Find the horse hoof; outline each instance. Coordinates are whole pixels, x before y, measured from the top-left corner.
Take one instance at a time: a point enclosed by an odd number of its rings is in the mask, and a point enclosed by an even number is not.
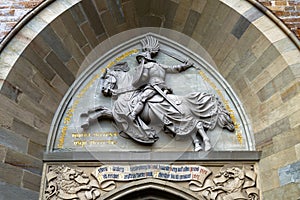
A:
[[[199,146],[195,147],[194,151],[197,152],[202,150],[202,148],[199,144]]]
[[[206,144],[205,147],[204,151],[205,150],[206,151],[210,151],[212,148],[210,144]]]
[[[81,125],[81,129],[82,127],[85,131],[86,130],[89,128],[89,124],[87,123],[85,123]]]

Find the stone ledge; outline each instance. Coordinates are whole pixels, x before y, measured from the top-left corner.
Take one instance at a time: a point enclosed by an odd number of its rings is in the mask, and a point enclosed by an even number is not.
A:
[[[44,153],[43,162],[88,162],[99,161],[103,162],[107,161],[120,162],[125,162],[129,161],[140,162],[138,161],[147,162],[156,162],[189,161],[203,161],[207,162],[230,161],[250,161],[255,162],[260,160],[261,155],[261,151],[213,151],[209,152],[48,152]]]

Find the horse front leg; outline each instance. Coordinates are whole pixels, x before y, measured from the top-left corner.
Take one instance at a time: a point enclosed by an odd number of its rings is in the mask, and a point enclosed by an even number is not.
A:
[[[192,133],[192,135],[191,135],[194,145],[194,150],[195,152],[203,150],[202,149],[202,148],[200,144],[200,142],[196,135],[198,133]]]
[[[203,123],[202,122],[198,122],[196,126],[198,131],[198,132],[202,138],[204,143],[204,151],[208,151],[211,150],[212,147],[209,139],[203,127]]]
[[[111,110],[105,107],[101,106],[88,110],[88,112],[87,113],[83,113],[79,116],[82,118],[85,118],[85,120],[81,125],[81,129],[82,127],[85,131],[86,130],[90,127],[90,123],[91,124],[97,121],[97,120],[106,118],[107,119],[113,119],[113,116]]]

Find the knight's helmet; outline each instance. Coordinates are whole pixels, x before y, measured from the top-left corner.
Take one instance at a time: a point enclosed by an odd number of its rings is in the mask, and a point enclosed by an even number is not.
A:
[[[140,63],[142,58],[143,58],[148,62],[156,62],[153,58],[156,56],[160,49],[159,46],[158,40],[151,36],[146,36],[145,39],[141,40],[142,46],[142,52],[137,55],[136,58],[138,62],[139,63]]]

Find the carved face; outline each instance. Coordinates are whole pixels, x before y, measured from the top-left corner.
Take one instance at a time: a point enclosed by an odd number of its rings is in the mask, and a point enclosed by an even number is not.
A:
[[[101,79],[102,79],[102,88],[101,90],[104,96],[112,96],[112,90],[115,88],[117,79],[116,78],[114,75],[112,75],[108,70]]]

